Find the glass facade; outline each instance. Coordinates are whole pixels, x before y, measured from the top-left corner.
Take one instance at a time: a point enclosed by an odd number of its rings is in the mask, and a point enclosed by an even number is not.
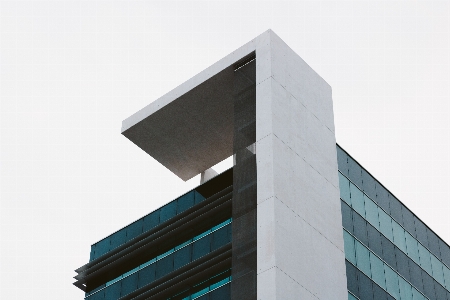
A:
[[[87,300],[126,299],[140,298],[190,300],[219,300],[238,299],[243,295],[249,299],[256,298],[256,250],[256,163],[255,154],[246,150],[236,157],[237,165],[213,179],[91,246],[90,262],[76,271],[81,275],[75,278],[85,283]],[[337,145],[342,220],[348,295],[348,299],[393,300],[450,300],[450,247],[443,241],[343,150]]]
[[[337,145],[339,176],[339,180],[345,253],[347,270],[347,284],[350,299],[437,299],[450,300],[450,262],[448,258],[450,254],[449,246],[444,242],[366,171],[343,150]]]

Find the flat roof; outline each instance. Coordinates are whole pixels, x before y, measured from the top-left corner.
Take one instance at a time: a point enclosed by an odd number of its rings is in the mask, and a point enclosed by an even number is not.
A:
[[[253,55],[256,48],[257,37],[219,61],[126,119],[122,123],[122,134],[179,177],[185,181],[197,175],[233,154],[233,83],[235,67]]]

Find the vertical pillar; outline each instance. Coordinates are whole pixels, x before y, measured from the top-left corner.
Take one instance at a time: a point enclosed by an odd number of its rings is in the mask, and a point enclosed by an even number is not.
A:
[[[347,299],[345,264],[338,183],[338,175],[332,101],[331,94],[331,87],[276,35],[270,30],[259,37],[256,47],[256,136],[257,178],[257,299]]]
[[[233,170],[232,231],[232,267],[231,300],[256,300],[256,271],[257,261],[256,252],[257,248],[256,229],[256,204],[257,196],[256,173],[256,157],[254,149],[256,134],[256,88],[255,84],[256,70],[255,59],[237,69],[234,74],[234,130],[233,151],[235,164]]]

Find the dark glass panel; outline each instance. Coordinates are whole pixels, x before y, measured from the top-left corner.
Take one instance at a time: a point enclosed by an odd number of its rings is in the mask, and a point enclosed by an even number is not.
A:
[[[395,254],[396,258],[397,268],[398,273],[403,276],[406,280],[410,281],[409,265],[408,262],[410,260],[399,248],[395,247]]]
[[[402,206],[400,202],[391,194],[389,194],[389,201],[390,209],[389,213],[392,218],[400,224],[402,223]]]
[[[436,295],[437,299],[447,299],[450,294],[448,291],[437,282],[435,280],[434,284],[434,288]]]
[[[368,243],[366,224],[367,222],[358,214],[354,211],[352,211],[353,218],[354,232],[355,237],[359,239],[363,244],[367,245]]]
[[[192,191],[178,198],[177,203],[177,214],[179,214],[185,211],[193,206],[194,204],[195,199],[194,198],[194,191]]]
[[[430,230],[427,230],[428,249],[429,249],[431,253],[432,253],[439,259],[441,256],[439,246],[439,239],[435,233]]]
[[[337,151],[337,156],[338,168],[344,175],[348,176],[347,158],[347,154],[338,146],[336,147]]]
[[[143,220],[142,218],[131,224],[127,227],[127,239],[128,241],[136,237],[142,233],[143,227]]]
[[[139,271],[138,282],[138,287],[140,288],[154,281],[155,279],[156,264],[152,264],[148,266]]]
[[[191,262],[192,249],[192,245],[188,245],[180,249],[173,254],[174,256],[174,270],[175,270]]]
[[[197,204],[205,200],[206,198],[199,193],[200,192],[194,191],[194,200],[195,204]]]
[[[352,264],[347,261],[346,260],[346,265],[347,285],[347,289],[356,296],[359,297],[359,293],[357,275],[357,270]]]
[[[95,258],[97,258],[106,253],[109,251],[110,251],[110,238],[108,237],[98,242],[95,246]]]
[[[376,254],[381,257],[383,256],[382,251],[381,237],[381,233],[377,231],[374,227],[369,224],[368,224],[367,228],[368,234],[369,248]]]
[[[103,290],[101,291],[100,291],[88,297],[87,300],[105,300],[105,291]]]
[[[384,261],[394,269],[396,269],[395,249],[395,246],[388,240],[383,236],[381,236],[382,243],[383,249],[383,255],[382,257]]]
[[[360,188],[362,188],[362,179],[361,168],[358,163],[356,163],[350,156],[347,163],[349,172],[348,177],[354,184]]]
[[[159,209],[144,217],[143,222],[143,232],[150,230],[156,226],[159,225],[159,219],[160,211]]]
[[[177,201],[173,201],[160,208],[160,223],[162,223],[172,218],[176,215],[177,203]]]
[[[210,293],[209,294],[209,299],[212,300],[228,300],[232,297],[231,296],[230,290],[231,284],[227,284],[223,286],[217,289],[216,289]]]
[[[402,224],[405,229],[413,236],[415,236],[415,231],[414,216],[410,210],[405,207],[402,207]]]
[[[382,208],[387,212],[389,213],[389,199],[387,190],[380,184],[377,181],[376,183],[376,187],[377,195],[376,199],[371,199],[373,200]]]
[[[208,236],[196,241],[193,245],[192,256],[192,260],[195,260],[205,255],[210,252],[210,236]]]
[[[223,227],[213,233],[211,239],[211,251],[218,249],[229,242],[231,241],[228,238],[228,231],[227,227]]]
[[[439,245],[441,253],[441,258],[445,265],[446,264],[449,268],[450,266],[450,250],[448,246],[444,241],[440,240],[439,241]],[[449,278],[448,280],[450,280]]]
[[[423,269],[421,272],[423,284],[424,286],[423,292],[428,298],[433,299],[437,299],[435,294],[434,287],[434,281]]]
[[[173,259],[174,259],[173,255],[169,255],[156,262],[156,274],[155,278],[158,279],[171,272],[174,270],[174,264]]]
[[[416,236],[417,240],[423,245],[427,248],[428,248],[427,230],[425,225],[418,219],[415,216],[415,220]]]
[[[374,282],[372,286],[373,290],[373,296],[375,300],[387,300],[388,295],[385,290],[384,290],[376,284]]]
[[[410,279],[411,284],[417,288],[417,289],[421,291],[425,290],[423,288],[422,275],[421,276],[422,269],[415,263],[414,263],[411,259],[408,264],[409,265]]]
[[[105,299],[111,300],[115,300],[120,298],[121,290],[121,281],[119,281],[111,285],[104,290],[105,292]]]
[[[138,288],[138,272],[137,272],[128,276],[122,280],[122,291],[121,295],[122,297],[134,291]]]
[[[344,228],[351,232],[352,230],[352,211],[350,207],[343,201],[341,201],[341,206],[342,220],[342,224]]]
[[[375,180],[368,172],[363,169],[362,170],[362,188],[365,193],[366,194],[372,199],[376,199],[376,184]]]
[[[111,238],[111,250],[114,249],[123,244],[127,241],[126,230],[126,228],[124,228],[111,235],[110,240]]]
[[[358,281],[359,285],[360,297],[358,297],[362,300],[373,300],[372,283],[371,279],[370,279],[365,275],[361,272],[358,272]]]

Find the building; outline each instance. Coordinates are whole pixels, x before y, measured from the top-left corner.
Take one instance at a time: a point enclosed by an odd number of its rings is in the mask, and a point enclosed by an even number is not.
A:
[[[122,134],[182,179],[187,180],[201,173],[202,183],[196,188],[91,246],[90,262],[76,270],[75,285],[86,291],[86,299],[321,299],[450,299],[450,247],[422,222],[338,145],[335,139],[331,87],[275,34],[269,30],[122,122]],[[210,167],[231,155],[234,159],[234,167],[217,175]]]

